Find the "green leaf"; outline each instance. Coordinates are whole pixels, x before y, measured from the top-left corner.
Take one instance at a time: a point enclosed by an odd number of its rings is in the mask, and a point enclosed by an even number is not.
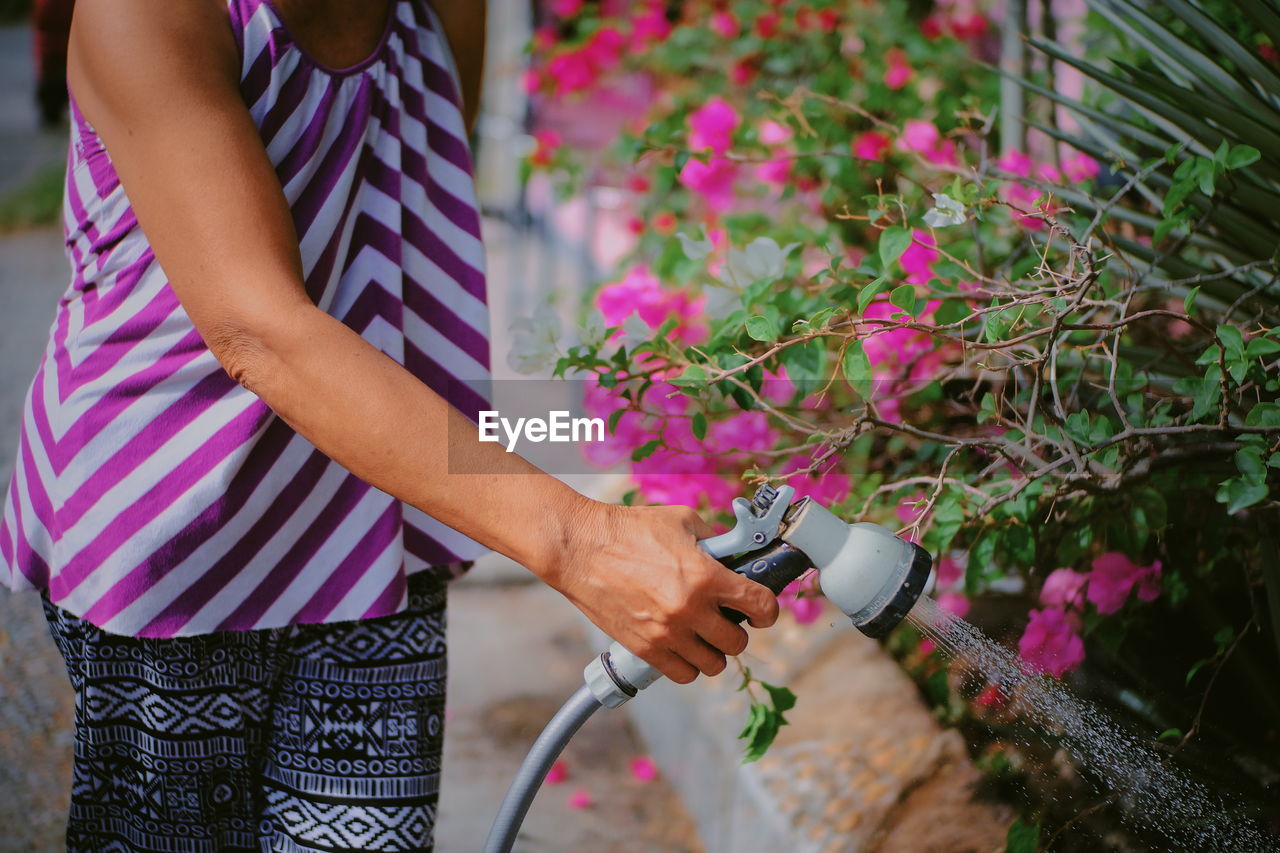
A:
[[[842,367],[845,378],[857,394],[864,399],[870,399],[873,387],[874,378],[869,360],[865,353],[862,340],[855,340],[846,347],[842,361]]]
[[[912,242],[912,234],[908,229],[896,226],[885,229],[880,236],[878,244],[878,250],[883,269],[887,272],[890,266],[899,259]]]
[[[1265,482],[1250,482],[1238,478],[1224,481],[1216,496],[1217,502],[1227,504],[1227,513],[1231,514],[1256,504],[1267,498],[1269,494],[1269,488]]]
[[[1262,357],[1280,352],[1280,343],[1274,339],[1269,337],[1256,337],[1248,342],[1244,352],[1245,357],[1251,359]]]
[[[1158,741],[1180,740],[1183,736],[1183,731],[1178,728],[1170,728],[1161,732],[1157,737]]]
[[[1035,853],[1039,846],[1040,830],[1039,823],[1029,824],[1024,822],[1020,819],[1016,819],[1009,828],[1006,837],[1005,853]]]
[[[1230,152],[1224,159],[1224,164],[1227,169],[1238,169],[1252,164],[1260,159],[1260,153],[1257,149],[1247,145],[1237,145],[1232,148]]]
[[[749,318],[746,323],[746,330],[748,335],[755,340],[768,343],[774,341],[778,338],[780,331],[777,326],[768,316],[756,315]]]
[[[691,423],[691,429],[694,436],[699,440],[705,439],[708,425],[705,415],[701,412],[696,412],[693,417]]]
[[[611,435],[616,435],[618,424],[621,418],[629,410],[625,407],[616,409],[610,414],[607,422],[608,430]]]
[[[1194,304],[1197,296],[1200,291],[1200,286],[1194,286],[1187,294],[1183,301],[1184,312],[1190,316],[1194,316]]]
[[[910,284],[903,284],[893,290],[889,297],[891,304],[900,308],[908,314],[915,315],[916,302],[916,293],[915,286]]]
[[[631,455],[632,461],[640,461],[650,456],[660,447],[662,443],[661,439],[652,439],[634,450]]]
[[[864,286],[859,292],[857,298],[857,307],[860,314],[865,310],[870,301],[883,289],[886,283],[886,276],[882,275]]]
[[[768,693],[776,712],[783,713],[795,707],[796,701],[796,695],[788,688],[770,684],[762,681],[760,684]]]
[[[1243,357],[1244,345],[1241,331],[1236,327],[1228,325],[1218,327],[1217,336],[1223,347],[1228,359],[1239,359]]]
[[[706,382],[706,373],[702,366],[694,364],[689,364],[680,376],[672,379],[671,384],[679,386],[690,386],[700,384]]]
[[[1267,475],[1266,466],[1262,458],[1263,452],[1261,448],[1255,447],[1246,447],[1236,451],[1234,458],[1238,469],[1242,477],[1249,482],[1264,482]]]

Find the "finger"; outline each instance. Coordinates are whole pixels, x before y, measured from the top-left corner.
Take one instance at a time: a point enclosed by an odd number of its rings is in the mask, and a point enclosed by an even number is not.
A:
[[[777,600],[773,593],[762,585],[733,572],[723,572],[723,579],[717,597],[717,603],[722,606],[731,608],[745,615],[753,628],[767,628],[774,624],[778,616],[779,608]]]
[[[675,652],[686,661],[696,667],[699,671],[708,676],[716,676],[725,669],[727,662],[725,655],[690,631],[686,638],[675,647]]]
[[[676,683],[683,684],[690,683],[695,680],[699,672],[698,668],[672,651],[659,649],[650,653],[638,655],[643,659],[658,670],[662,675]]]
[[[741,654],[747,647],[748,635],[745,629],[723,617],[718,611],[706,615],[694,629],[699,637],[712,647],[730,656]]]
[[[689,530],[697,540],[709,538],[715,535],[715,529],[709,524],[694,510],[687,508],[681,508],[682,520],[687,530]]]

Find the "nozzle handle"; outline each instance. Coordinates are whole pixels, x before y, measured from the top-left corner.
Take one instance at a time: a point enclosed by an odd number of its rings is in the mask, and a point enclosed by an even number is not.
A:
[[[585,681],[601,704],[610,708],[620,706],[662,676],[658,671],[616,641],[584,670]],[[777,595],[790,583],[805,573],[812,566],[809,558],[788,543],[777,540],[759,549],[719,561],[729,569],[763,585]],[[728,608],[721,608],[721,612],[733,622],[740,623],[746,619],[744,614]]]

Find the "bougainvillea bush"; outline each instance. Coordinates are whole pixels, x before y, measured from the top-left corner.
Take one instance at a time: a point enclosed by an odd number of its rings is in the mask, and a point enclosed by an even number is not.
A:
[[[1012,146],[1001,113],[1000,26],[993,8],[974,1],[593,3],[561,0],[535,34],[525,88],[542,105],[616,103],[617,92],[645,93],[605,149],[584,151],[564,128],[540,127],[530,165],[570,194],[603,185],[625,191],[632,247],[610,280],[593,293],[578,333],[515,354],[519,366],[588,380],[587,409],[608,419],[612,439],[591,452],[600,465],[627,465],[635,487],[628,500],[688,504],[715,515],[759,482],[789,483],[849,519],[882,522],[939,554],[939,601],[1015,643],[1030,666],[1114,698],[1130,676],[1159,686],[1160,701],[1130,698],[1129,708],[1176,749],[1194,753],[1214,684],[1249,706],[1226,715],[1253,755],[1275,753],[1276,678],[1276,527],[1270,482],[1280,430],[1274,253],[1222,261],[1205,211],[1252,186],[1268,159],[1239,138],[1155,149],[1148,138],[1125,148],[1100,141],[1036,91],[1061,99],[1069,63],[1035,60],[1024,70],[1031,91]],[[999,685],[960,684],[931,647],[907,630],[890,644],[951,723],[983,718],[999,703]],[[1076,32],[1061,55],[1131,50],[1139,66],[1156,51],[1072,3],[1053,3],[1041,29]],[[1097,116],[1121,116],[1155,140],[1169,125],[1111,96],[1093,104]],[[783,600],[802,622],[819,617],[816,589],[796,587]],[[1256,35],[1256,54],[1271,63],[1270,42]]]

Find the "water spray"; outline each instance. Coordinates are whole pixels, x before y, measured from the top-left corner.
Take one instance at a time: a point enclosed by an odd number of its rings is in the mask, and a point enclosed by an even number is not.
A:
[[[820,588],[826,597],[850,618],[856,629],[873,638],[882,637],[903,620],[928,586],[933,560],[926,550],[873,523],[848,524],[808,497],[796,500],[793,487],[761,486],[750,502],[740,497],[732,502],[736,526],[722,534],[699,542],[701,548],[728,568],[769,588],[776,595],[811,568],[817,568]],[[616,642],[584,668],[584,683],[554,716],[528,752],[501,805],[484,847],[485,853],[509,853],[525,815],[552,764],[583,723],[600,707],[616,708],[659,679],[660,672]],[[736,622],[744,621],[744,615],[726,609],[724,614]]]

